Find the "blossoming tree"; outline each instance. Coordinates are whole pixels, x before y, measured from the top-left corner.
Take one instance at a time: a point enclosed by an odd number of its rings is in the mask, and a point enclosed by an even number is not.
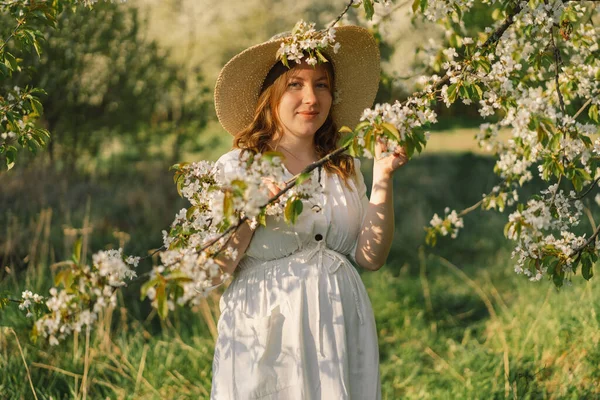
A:
[[[163,318],[174,305],[196,304],[212,288],[227,278],[219,269],[219,259],[240,256],[226,244],[236,228],[249,219],[254,224],[268,224],[269,218],[283,218],[291,224],[302,217],[303,202],[320,191],[311,174],[329,158],[347,150],[352,156],[372,158],[377,140],[383,142],[389,152],[402,145],[410,156],[423,151],[428,141],[427,127],[438,121],[434,106],[440,102],[448,106],[458,101],[476,106],[483,120],[476,141],[497,159],[494,169],[500,182],[476,204],[462,211],[446,209],[443,217],[433,215],[425,240],[433,246],[440,236],[456,237],[463,226],[462,216],[478,208],[503,211],[510,207],[504,234],[514,242],[515,271],[537,281],[547,276],[558,288],[578,274],[590,280],[598,255],[600,226],[589,233],[577,230],[584,210],[582,199],[592,194],[600,179],[600,139],[596,139],[600,98],[599,27],[594,24],[600,4],[591,1],[535,0],[526,1],[481,0],[494,23],[475,37],[467,36],[464,18],[477,2],[473,0],[415,0],[411,7],[416,16],[438,23],[446,29],[447,45],[429,48],[441,72],[421,77],[419,90],[402,102],[379,104],[365,111],[358,126],[340,128],[346,135],[337,150],[312,165],[289,181],[277,196],[271,199],[260,178],[282,182],[282,154],[245,155],[236,171],[226,173],[217,165],[205,161],[174,165],[176,187],[191,205],[178,213],[169,230],[163,232],[164,245],[160,255],[162,264],[152,270],[142,288],[142,297],[148,297]],[[66,263],[57,283],[63,287],[53,289],[48,300],[24,291],[22,308],[27,309],[43,302],[48,309],[37,315],[36,331],[54,343],[84,326],[90,326],[104,306],[114,300],[115,290],[135,275],[131,267],[140,260],[129,257],[126,261],[120,250],[95,254],[91,267],[79,259]],[[316,30],[313,24],[299,22],[278,53],[281,62],[300,61],[313,64],[326,61],[321,52],[327,48],[343,51],[335,41],[335,26],[352,7],[362,7],[368,20],[374,16],[376,0],[353,1],[348,3],[339,17],[324,30]],[[530,198],[521,198],[518,193],[537,176],[545,183],[545,189]],[[510,130],[511,138],[505,143],[498,138],[499,130]],[[384,1],[376,7],[392,7],[391,1]]]

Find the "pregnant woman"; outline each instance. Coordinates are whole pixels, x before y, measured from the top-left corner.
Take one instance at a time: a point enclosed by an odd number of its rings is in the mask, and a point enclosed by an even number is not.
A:
[[[297,223],[292,225],[268,216],[266,226],[241,225],[229,244],[238,250],[238,259],[220,259],[222,270],[233,275],[233,280],[221,298],[221,311],[214,357],[212,399],[377,399],[381,397],[377,335],[373,312],[366,290],[351,259],[360,267],[375,271],[384,264],[391,246],[394,226],[392,174],[407,161],[403,148],[389,154],[382,143],[377,143],[373,172],[373,184],[369,200],[358,160],[346,155],[339,155],[313,171],[312,179],[317,180],[324,190],[311,202],[306,202]],[[224,174],[237,173],[240,167],[239,158],[246,152],[258,153],[277,151],[284,154],[285,181],[335,149],[340,137],[339,126],[357,124],[363,110],[371,106],[378,88],[379,74],[379,52],[376,42],[367,30],[353,25],[318,34],[327,35],[338,43],[322,51],[323,58],[318,60],[306,54],[296,62],[283,58],[290,35],[281,35],[245,50],[229,61],[220,73],[215,91],[215,104],[220,123],[234,137],[232,150],[217,161]],[[282,182],[264,181],[274,196],[282,186]]]

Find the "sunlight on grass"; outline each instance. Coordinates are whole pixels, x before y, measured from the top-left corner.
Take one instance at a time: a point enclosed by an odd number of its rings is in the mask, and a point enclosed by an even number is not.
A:
[[[476,154],[491,155],[479,147],[478,143],[475,137],[479,132],[479,128],[461,128],[446,131],[432,132],[426,148],[423,154],[442,153],[446,152],[451,153],[472,152]],[[498,139],[505,144],[510,139],[511,135],[510,130],[504,130],[500,132]]]

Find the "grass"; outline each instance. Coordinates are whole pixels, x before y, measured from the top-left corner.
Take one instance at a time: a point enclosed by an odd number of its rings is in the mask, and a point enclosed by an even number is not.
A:
[[[435,249],[423,248],[424,230],[434,212],[441,213],[446,205],[459,210],[474,203],[498,182],[491,172],[494,160],[472,153],[445,153],[432,151],[414,159],[395,176],[396,235],[387,266],[376,273],[362,273],[376,315],[380,346],[383,399],[541,399],[600,398],[600,292],[594,279],[588,283],[576,275],[572,285],[556,291],[549,281],[532,283],[511,271],[510,246],[501,233],[507,215],[477,211],[465,217],[465,228],[455,241],[443,238]],[[176,310],[167,321],[160,322],[147,303],[139,301],[139,286],[133,285],[121,293],[117,308],[104,313],[101,324],[86,337],[85,331],[56,347],[29,341],[30,324],[14,304],[0,310],[0,399],[25,399],[42,399],[159,399],[209,398],[214,327],[218,311],[218,292],[196,309]],[[0,175],[0,186],[8,189],[0,192],[0,263],[0,291],[7,290],[16,298],[25,287],[45,293],[53,280],[52,262],[67,258],[75,234],[88,236],[87,254],[102,248],[124,245],[127,252],[143,255],[143,251],[160,245],[160,232],[183,204],[178,199],[165,165],[138,162],[102,175],[59,174],[38,168]],[[155,260],[149,260],[140,270],[147,270]],[[219,155],[205,154],[202,158],[215,158]],[[364,166],[368,181],[370,165]]]

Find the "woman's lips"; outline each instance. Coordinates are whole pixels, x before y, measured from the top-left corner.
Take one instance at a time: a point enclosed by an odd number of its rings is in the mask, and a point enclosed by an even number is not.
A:
[[[312,119],[316,118],[319,114],[319,112],[315,111],[304,111],[302,112],[298,112],[299,115],[306,119]]]

